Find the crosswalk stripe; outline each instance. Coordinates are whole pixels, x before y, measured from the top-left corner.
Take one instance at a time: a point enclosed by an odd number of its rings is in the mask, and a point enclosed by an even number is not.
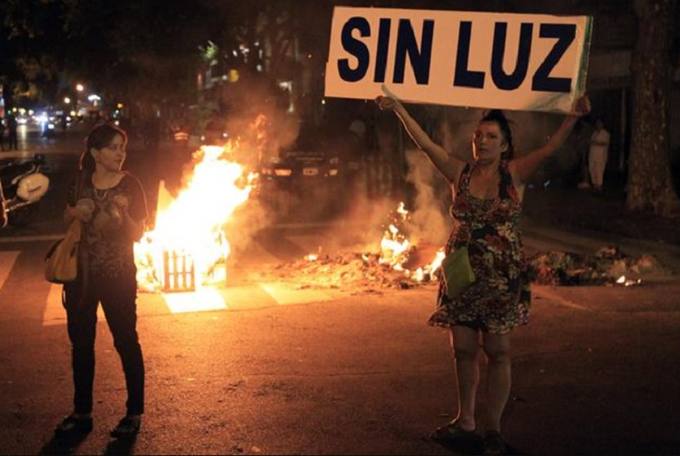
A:
[[[65,324],[66,318],[66,313],[62,303],[62,285],[56,284],[51,284],[43,314],[43,326],[47,326]]]
[[[225,300],[218,290],[210,288],[204,288],[194,292],[166,293],[162,295],[171,313],[175,314],[180,313],[194,312],[216,310],[223,310],[227,308]]]
[[[261,283],[258,285],[280,305],[303,304],[313,302],[321,302],[333,300],[338,296],[338,292],[334,293],[330,290],[297,289],[293,286],[279,282],[272,282],[268,283]]]
[[[329,301],[337,298],[340,294],[331,290],[296,289],[293,285],[278,282],[253,284],[246,286],[222,288],[207,288],[192,292],[154,294],[150,293],[140,293],[137,300],[138,316],[179,314],[184,313],[227,310],[248,310],[264,308],[280,305],[289,305]],[[66,314],[61,301],[62,285],[52,284],[48,296],[43,315],[43,326],[62,325],[66,323]],[[104,314],[101,306],[98,306],[98,321],[104,321]]]
[[[58,284],[51,284],[42,318],[43,326],[61,325],[66,323],[66,312],[62,303],[62,285]],[[98,321],[104,321],[104,315],[101,306],[97,309],[97,317]]]
[[[16,260],[20,253],[20,251],[0,251],[0,289],[2,288],[10,273],[13,267]]]

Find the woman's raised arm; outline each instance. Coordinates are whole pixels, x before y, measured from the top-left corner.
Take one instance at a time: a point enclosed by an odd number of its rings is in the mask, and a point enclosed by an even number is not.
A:
[[[389,110],[394,111],[404,126],[404,127],[416,146],[425,152],[435,166],[450,183],[454,183],[465,164],[465,162],[451,155],[440,145],[434,142],[405,108],[396,98],[379,96],[375,100],[381,110]]]
[[[546,144],[518,158],[511,160],[508,166],[513,178],[522,183],[526,183],[533,173],[539,166],[542,161],[549,156],[562,145],[571,132],[574,126],[580,117],[590,112],[590,102],[586,95],[577,100],[574,112],[567,115],[558,129],[550,138]]]

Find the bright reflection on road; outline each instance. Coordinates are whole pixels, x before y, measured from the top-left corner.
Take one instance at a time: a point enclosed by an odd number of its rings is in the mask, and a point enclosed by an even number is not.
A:
[[[227,308],[226,304],[223,297],[218,290],[211,288],[202,288],[192,292],[168,293],[164,293],[163,297],[172,314],[192,312],[218,310],[222,310]]]

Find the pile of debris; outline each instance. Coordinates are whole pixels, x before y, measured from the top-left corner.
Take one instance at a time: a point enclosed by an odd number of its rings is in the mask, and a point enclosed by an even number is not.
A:
[[[642,275],[662,273],[663,269],[656,259],[648,254],[635,258],[623,254],[617,246],[608,246],[600,249],[593,255],[582,255],[573,253],[554,251],[536,254],[529,259],[530,275],[534,283],[549,285],[603,285],[616,284],[628,286],[640,284]]]
[[[420,276],[406,270],[395,269],[382,261],[380,253],[361,253],[342,252],[335,254],[308,255],[300,260],[265,267],[256,273],[255,280],[272,281],[282,281],[294,284],[299,288],[327,288],[353,292],[368,292],[389,289],[407,289],[432,286],[438,282],[437,271]],[[556,251],[537,254],[528,259],[531,280],[536,284],[569,286],[582,285],[638,285],[644,275],[662,272],[662,268],[654,257],[647,255],[636,258],[625,255],[616,247],[603,247],[593,255],[586,255]]]
[[[280,264],[263,269],[257,273],[257,279],[269,281],[283,281],[297,283],[299,287],[329,288],[350,291],[363,291],[381,289],[408,289],[436,283],[437,279],[429,273],[419,276],[412,274],[407,271],[395,269],[390,265],[380,261],[380,253],[339,253],[334,255],[327,254],[309,255],[304,258],[293,262]]]

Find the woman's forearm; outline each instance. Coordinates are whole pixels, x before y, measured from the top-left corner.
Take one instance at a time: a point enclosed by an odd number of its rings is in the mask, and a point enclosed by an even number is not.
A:
[[[438,169],[447,179],[451,179],[452,169],[451,158],[445,149],[432,141],[428,134],[422,129],[418,123],[408,112],[400,102],[394,110],[408,134],[415,144],[419,148],[425,152],[433,163]]]

